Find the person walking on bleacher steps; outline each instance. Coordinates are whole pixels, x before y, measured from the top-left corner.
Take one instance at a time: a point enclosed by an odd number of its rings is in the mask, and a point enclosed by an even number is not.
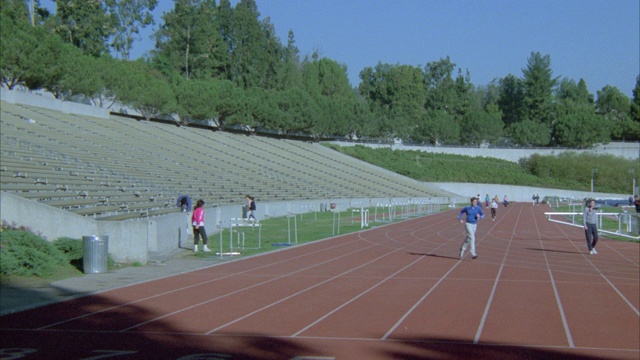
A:
[[[597,225],[597,213],[594,207],[595,205],[595,200],[589,199],[587,204],[587,208],[583,212],[583,220],[586,240],[589,250],[589,254],[593,255],[597,255],[596,246],[599,237]]]
[[[256,206],[255,201],[253,197],[249,195],[246,195],[246,201],[247,199],[246,207],[247,215],[246,219],[250,222],[252,218],[254,220],[253,221],[257,222],[257,218],[255,216]]]
[[[187,242],[186,237],[192,233],[191,228],[191,223],[190,219],[191,211],[191,207],[192,205],[190,197],[187,195],[180,195],[177,200],[176,206],[182,210],[180,211],[186,215],[185,237],[183,238],[182,233],[180,236],[180,246]]]
[[[192,223],[194,235],[194,252],[198,252],[198,244],[201,236],[202,237],[203,247],[203,252],[210,252],[207,246],[208,241],[206,232],[204,224],[204,208],[203,210],[204,201],[201,199],[197,201],[196,206],[193,212],[192,219]]]
[[[477,226],[477,221],[484,218],[485,214],[482,210],[482,206],[478,206],[478,199],[475,197],[471,197],[471,204],[460,210],[458,218],[461,223],[465,223],[466,237],[460,249],[460,259],[463,259],[465,251],[468,245],[470,245],[470,252],[473,259],[477,258],[477,255],[475,247],[475,234]],[[462,218],[463,214],[466,214],[466,223]]]
[[[189,213],[191,210],[191,206],[192,206],[190,197],[187,195],[182,195],[178,197],[177,201],[177,205],[181,210],[181,212],[184,212]]]

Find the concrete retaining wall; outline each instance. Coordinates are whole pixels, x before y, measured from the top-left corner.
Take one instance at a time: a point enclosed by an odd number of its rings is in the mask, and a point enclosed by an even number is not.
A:
[[[19,90],[9,90],[4,87],[0,87],[0,97],[2,100],[12,104],[21,104],[55,110],[68,114],[73,114],[108,119],[109,117],[109,110],[98,107],[72,102],[58,100],[45,93],[40,95],[36,93],[17,91]]]
[[[139,218],[120,221],[100,221],[84,217],[6,192],[0,192],[0,216],[3,221],[27,227],[51,241],[61,237],[80,238],[91,235],[108,236],[109,252],[115,261],[128,263],[139,262],[143,264],[153,260],[161,261],[170,257],[180,248],[190,249],[193,243],[188,214],[176,213],[147,218]],[[344,211],[352,207],[369,207],[378,204],[403,203],[415,201],[437,200],[429,198],[396,198],[382,199],[335,199],[275,202],[271,203],[259,203],[256,215],[260,220],[268,218],[318,211],[335,203],[335,210]],[[221,221],[242,217],[241,205],[230,205],[205,209],[205,222],[208,235],[212,236],[218,232],[217,225]],[[449,203],[449,198],[436,199],[441,203]]]

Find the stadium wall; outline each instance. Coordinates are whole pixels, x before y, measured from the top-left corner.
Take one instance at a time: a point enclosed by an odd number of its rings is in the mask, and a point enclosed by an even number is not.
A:
[[[108,251],[115,261],[127,263],[139,262],[145,264],[151,261],[163,261],[171,257],[181,249],[192,249],[193,241],[189,229],[189,216],[180,212],[159,216],[138,218],[120,221],[103,221],[81,216],[6,192],[0,192],[0,216],[3,221],[27,227],[51,241],[61,237],[80,239],[84,236],[108,236]],[[256,215],[259,219],[328,210],[333,203],[336,210],[344,211],[350,208],[368,207],[380,204],[401,204],[409,201],[420,202],[427,201],[448,204],[453,200],[449,198],[380,198],[378,199],[331,199],[259,203]],[[242,204],[205,208],[205,222],[210,241],[217,243],[218,224],[222,221],[242,217]]]
[[[13,90],[9,90],[4,87],[0,87],[0,97],[2,100],[12,104],[20,104],[56,110],[68,114],[73,114],[108,119],[109,117],[109,110],[98,107],[73,102],[63,101],[54,98],[47,93],[42,94]]]

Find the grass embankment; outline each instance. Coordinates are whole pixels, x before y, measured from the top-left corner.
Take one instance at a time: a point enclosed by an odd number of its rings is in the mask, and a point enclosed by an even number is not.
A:
[[[621,193],[630,193],[635,176],[640,176],[640,165],[637,160],[630,160],[609,155],[596,155],[584,153],[567,152],[556,156],[546,156],[536,155],[521,159],[519,163],[494,158],[430,153],[414,150],[393,150],[389,148],[371,148],[360,145],[343,147],[331,144],[325,144],[330,148],[358,159],[420,181],[429,182],[455,182],[497,184],[526,186],[584,191],[590,191],[592,175],[596,192]]]

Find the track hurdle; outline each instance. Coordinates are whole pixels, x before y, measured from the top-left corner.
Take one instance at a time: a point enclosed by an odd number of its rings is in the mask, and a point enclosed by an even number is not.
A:
[[[287,217],[287,221],[288,239],[288,243],[290,246],[291,242],[291,227],[290,223],[292,218],[293,218],[294,226],[294,234],[295,244],[299,243],[298,242],[297,233],[297,218],[295,214],[288,214]]]
[[[306,205],[299,206],[304,210],[305,210],[305,208],[307,213],[313,211],[314,215],[314,220],[318,221],[317,220],[317,211],[316,206],[315,206],[312,204],[306,204]],[[305,212],[306,211],[302,211],[301,213],[300,211],[300,219],[302,222],[303,218],[303,215]]]
[[[332,210],[333,214],[332,234],[332,235],[336,235],[336,216],[337,218],[337,234],[340,234],[340,220],[341,222],[340,216],[340,212],[336,210]]]
[[[600,212],[597,213],[598,219],[598,232],[629,238],[635,240],[640,240],[640,235],[636,236],[631,235],[633,234],[632,216],[637,216],[636,214],[624,213],[606,213]],[[548,221],[583,228],[582,222],[576,223],[576,216],[582,216],[582,213],[572,212],[545,212]],[[616,231],[614,231],[603,229],[602,222],[604,216],[611,218],[617,218],[618,224]],[[571,222],[565,221],[558,219],[554,219],[553,216],[559,216],[564,219],[571,217]]]
[[[376,204],[374,212],[374,221],[379,222],[391,222],[395,211],[395,208],[390,204]],[[381,216],[380,220],[378,220],[378,209],[381,208],[380,212]],[[385,220],[385,216],[386,214],[387,218]]]
[[[361,229],[369,226],[369,222],[368,220],[369,214],[369,210],[362,207],[359,209],[352,209],[351,222],[352,226],[354,223],[354,218],[355,218],[354,214],[360,214],[360,219]]]
[[[369,227],[369,209],[366,209],[362,208],[360,212],[361,216],[361,229],[365,227]]]
[[[410,203],[408,202],[404,202],[406,203],[396,203],[395,206],[399,206],[401,210],[400,211],[400,218],[403,219],[408,219],[409,217],[409,211]]]
[[[257,222],[252,222],[247,219],[237,218],[232,218],[228,220],[223,220],[219,222],[220,252],[216,255],[220,255],[221,259],[224,255],[230,256],[241,255],[240,251],[234,251],[233,232],[234,227],[236,228],[245,227],[258,228],[258,247],[254,248],[245,248],[245,235],[243,231],[238,231],[237,238],[237,249],[256,249],[261,248],[261,225]],[[229,252],[223,252],[223,230],[228,227],[229,233]]]

